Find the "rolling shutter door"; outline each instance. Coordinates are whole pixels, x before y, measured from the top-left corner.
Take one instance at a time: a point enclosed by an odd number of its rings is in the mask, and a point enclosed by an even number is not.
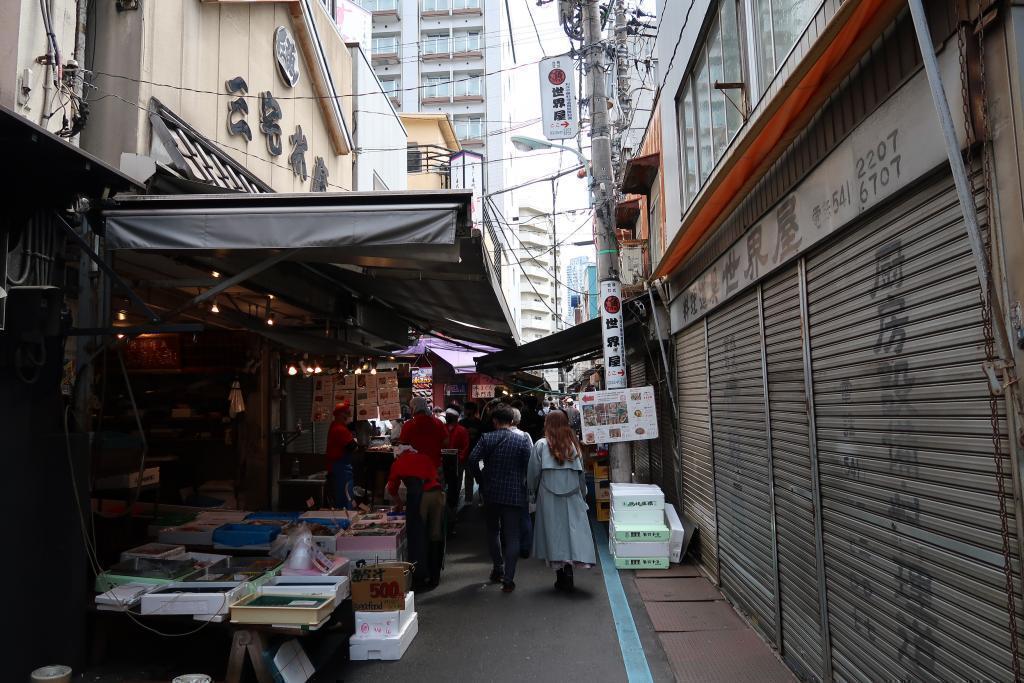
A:
[[[981,371],[984,354],[978,281],[953,185],[948,176],[921,189],[808,260],[807,281],[816,424],[822,498],[828,606],[834,670],[837,679],[1011,680],[1008,622],[987,385]],[[1010,515],[1011,547],[1017,548],[1015,521]]]
[[[756,293],[747,293],[737,297],[707,319],[715,489],[717,505],[720,576],[721,588],[750,618],[753,625],[771,642],[776,641],[774,545],[769,485],[769,463],[767,450],[760,326]]]
[[[633,481],[637,483],[650,483],[650,456],[648,440],[631,441],[632,457],[632,465]],[[642,358],[631,363],[629,369],[629,387],[635,387],[647,386],[646,367],[646,361]]]
[[[674,341],[678,379],[679,436],[682,476],[682,508],[684,516],[699,527],[696,555],[703,569],[717,583],[719,579],[717,539],[717,529],[708,388],[707,378],[705,325],[701,322],[676,335]]]
[[[781,650],[784,660],[806,680],[822,680],[825,668],[816,547],[815,504],[806,395],[798,268],[793,266],[763,283],[762,295],[774,491],[782,636]]]
[[[312,423],[314,386],[315,380],[311,377],[296,376],[286,378],[285,385],[287,393],[285,404],[285,429],[294,430],[300,423],[304,432],[287,445],[286,450],[289,453],[308,454],[313,453],[322,453],[326,444],[326,436],[330,423]]]

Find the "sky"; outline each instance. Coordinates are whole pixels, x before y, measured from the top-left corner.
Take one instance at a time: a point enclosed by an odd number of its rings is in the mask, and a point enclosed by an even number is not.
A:
[[[537,7],[536,0],[508,0],[517,63],[529,65],[510,71],[512,102],[506,103],[507,118],[515,122],[529,121],[540,116],[539,66],[532,63],[544,58],[568,52],[570,44],[557,20],[557,1]],[[520,152],[513,149],[510,175],[505,182],[512,185],[552,175],[562,169],[571,168],[577,164],[576,157],[570,153]],[[586,255],[594,259],[595,249],[592,243],[586,246],[573,246],[571,242],[582,242],[592,239],[592,224],[587,213],[555,215],[558,238],[567,242],[559,252],[560,281],[566,282],[565,267],[574,256]],[[558,213],[569,209],[585,208],[589,205],[585,180],[570,174],[558,179],[555,208]],[[550,213],[552,205],[551,182],[544,181],[520,190],[514,195],[519,205],[529,205]],[[544,139],[540,122],[517,130],[513,134]],[[654,0],[644,0],[638,4],[645,12],[654,13]],[[589,137],[585,128],[581,138],[585,155],[589,157]],[[575,148],[576,140],[558,141]],[[531,13],[536,25],[536,32],[531,21]],[[543,44],[538,43],[538,34]]]

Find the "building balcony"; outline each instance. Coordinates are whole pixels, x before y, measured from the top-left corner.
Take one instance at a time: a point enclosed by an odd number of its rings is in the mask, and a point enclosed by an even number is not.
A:
[[[485,139],[478,137],[471,137],[469,138],[460,138],[460,142],[463,147],[485,147]]]
[[[400,52],[396,46],[392,48],[388,47],[377,50],[373,50],[371,56],[371,60],[373,64],[398,64],[400,61]]]
[[[470,50],[457,50],[452,53],[452,59],[459,60],[482,59],[484,55],[482,50],[478,49],[472,49]]]
[[[394,107],[401,107],[401,101],[400,97],[396,94],[390,94],[389,99]]]
[[[412,145],[407,148],[407,172],[409,176],[410,189],[447,189],[451,187],[450,176],[450,161],[452,152],[446,148],[435,145]]]
[[[469,102],[484,103],[484,96],[481,94],[466,94],[464,95],[457,95],[453,98],[455,102]]]
[[[482,16],[483,12],[481,7],[468,7],[470,8],[453,9],[451,14],[458,16]]]
[[[419,99],[422,105],[432,105],[451,104],[451,97],[447,96],[424,96]]]
[[[437,62],[450,60],[453,55],[449,52],[445,51],[443,52],[425,52],[421,54],[421,59],[425,62]]]

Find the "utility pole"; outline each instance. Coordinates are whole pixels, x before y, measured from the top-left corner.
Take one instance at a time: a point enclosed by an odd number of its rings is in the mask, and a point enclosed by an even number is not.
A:
[[[598,0],[583,0],[583,24],[585,61],[589,86],[591,125],[591,176],[596,225],[595,238],[600,297],[602,328],[602,341],[605,346],[605,389],[625,388],[625,370],[627,362],[621,307],[621,286],[618,269],[618,253],[612,206],[614,191],[606,77],[605,44],[603,40],[601,14]],[[631,482],[631,460],[629,443],[617,442],[609,445],[611,482]],[[609,310],[609,297],[614,297],[614,310]]]

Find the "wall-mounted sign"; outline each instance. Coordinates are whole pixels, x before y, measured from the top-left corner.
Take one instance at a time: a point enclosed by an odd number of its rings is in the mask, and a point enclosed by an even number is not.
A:
[[[301,126],[297,125],[294,134],[289,136],[289,141],[292,146],[292,151],[289,157],[289,163],[294,175],[301,177],[303,181],[308,180],[308,173],[305,158],[305,154],[308,149],[308,142],[302,130]]]
[[[621,286],[618,280],[609,279],[600,282],[600,314],[603,344],[603,353],[605,372],[605,389],[620,389],[626,386],[625,360],[626,356],[622,309]]]
[[[260,130],[266,136],[268,149],[271,155],[278,156],[282,154],[282,143],[281,139],[282,131],[279,122],[283,115],[281,107],[270,91],[260,92]]]
[[[314,161],[314,164],[310,189],[311,192],[326,192],[328,185],[328,170],[323,157],[317,156]]]
[[[287,28],[283,26],[278,26],[275,31],[274,42],[274,51],[282,79],[288,87],[293,87],[299,82],[299,74],[297,48],[294,40]]]
[[[573,59],[566,55],[540,60],[540,85],[544,136],[549,140],[574,139],[579,131],[579,122],[576,109]]]
[[[474,384],[471,389],[471,397],[475,399],[489,399],[494,398],[497,385],[493,384]]]
[[[592,444],[652,439],[658,437],[658,425],[653,386],[580,393],[579,398],[583,439],[584,443]]]
[[[226,91],[230,94],[239,96],[235,99],[228,102],[229,115],[227,121],[229,134],[233,136],[238,135],[244,136],[248,142],[252,140],[252,132],[245,118],[249,111],[248,105],[245,97],[248,92],[248,85],[243,77],[238,76],[225,82]]]

